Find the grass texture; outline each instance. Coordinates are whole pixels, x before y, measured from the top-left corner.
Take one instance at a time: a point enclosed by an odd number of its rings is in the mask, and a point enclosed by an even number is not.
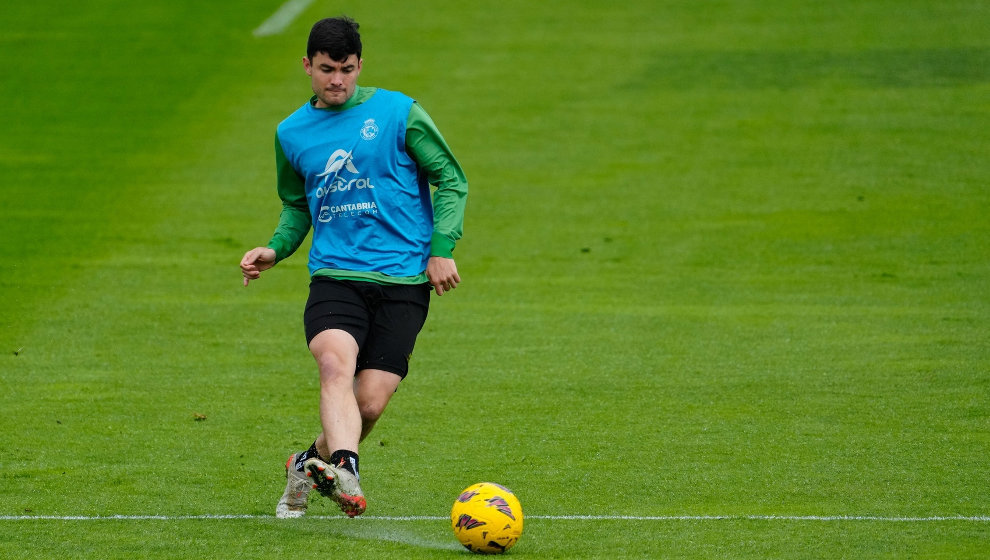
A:
[[[279,2],[39,1],[6,6],[0,22],[0,239],[0,558],[273,558],[310,551],[356,558],[464,558],[443,517],[461,488],[486,479],[512,487],[530,518],[513,558],[979,558],[990,543],[990,345],[990,7],[976,1],[499,2],[315,2],[283,32],[259,38],[252,34]],[[348,520],[314,497],[310,519],[283,521],[271,517],[284,484],[281,462],[318,433],[316,377],[300,328],[307,281],[303,251],[243,290],[237,264],[244,251],[267,240],[277,220],[272,145],[274,126],[310,95],[300,62],[311,22],[343,12],[361,21],[365,49],[361,83],[406,92],[432,115],[468,173],[471,187],[465,235],[456,252],[463,285],[435,302],[406,380],[361,453],[369,519]]]

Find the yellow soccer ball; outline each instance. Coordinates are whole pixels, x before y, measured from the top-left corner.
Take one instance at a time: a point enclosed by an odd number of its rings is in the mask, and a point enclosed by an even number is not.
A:
[[[451,525],[458,540],[471,552],[486,554],[498,554],[504,552],[516,544],[523,530],[523,512],[519,501],[509,489],[495,483],[483,482],[467,487],[454,502],[451,512]]]

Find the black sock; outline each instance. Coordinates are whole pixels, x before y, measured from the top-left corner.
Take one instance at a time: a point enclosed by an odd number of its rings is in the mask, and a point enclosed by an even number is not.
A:
[[[294,466],[297,471],[302,472],[304,469],[304,464],[307,459],[314,458],[318,458],[322,459],[319,454],[316,447],[315,441],[308,450],[296,456]]]
[[[358,469],[358,454],[352,451],[346,450],[337,450],[332,453],[329,461],[331,465],[347,470],[359,478]]]

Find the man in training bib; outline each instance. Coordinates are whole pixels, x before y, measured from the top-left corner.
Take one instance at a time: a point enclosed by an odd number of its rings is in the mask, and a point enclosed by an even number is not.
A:
[[[312,282],[304,313],[305,334],[320,375],[319,411],[322,431],[309,449],[291,454],[286,463],[287,486],[276,508],[277,517],[303,517],[311,488],[335,501],[351,518],[364,512],[367,504],[359,483],[358,443],[368,435],[406,374],[415,341],[427,317],[432,289],[439,296],[455,288],[461,280],[451,253],[461,235],[468,185],[463,172],[431,118],[414,100],[398,92],[356,85],[362,68],[362,46],[357,23],[345,16],[320,20],[312,27],[303,63],[315,96],[277,126],[275,146],[278,194],[284,204],[277,227],[268,245],[247,251],[240,263],[245,285],[298,249],[312,226],[313,234],[308,264]]]

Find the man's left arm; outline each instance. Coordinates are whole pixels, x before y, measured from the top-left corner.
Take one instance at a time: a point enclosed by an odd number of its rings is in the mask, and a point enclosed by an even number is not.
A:
[[[406,150],[425,173],[430,184],[436,187],[433,197],[434,219],[434,230],[431,247],[431,256],[452,258],[452,252],[463,231],[463,221],[468,189],[468,183],[463,171],[443,137],[430,117],[417,103],[413,103],[408,119],[406,137]]]
[[[443,137],[430,117],[417,103],[413,103],[408,119],[406,137],[406,150],[424,172],[430,184],[436,187],[433,197],[434,227],[431,243],[431,255],[427,273],[438,295],[455,288],[460,279],[453,258],[453,251],[463,232],[463,223],[468,187],[468,183],[463,171]]]

